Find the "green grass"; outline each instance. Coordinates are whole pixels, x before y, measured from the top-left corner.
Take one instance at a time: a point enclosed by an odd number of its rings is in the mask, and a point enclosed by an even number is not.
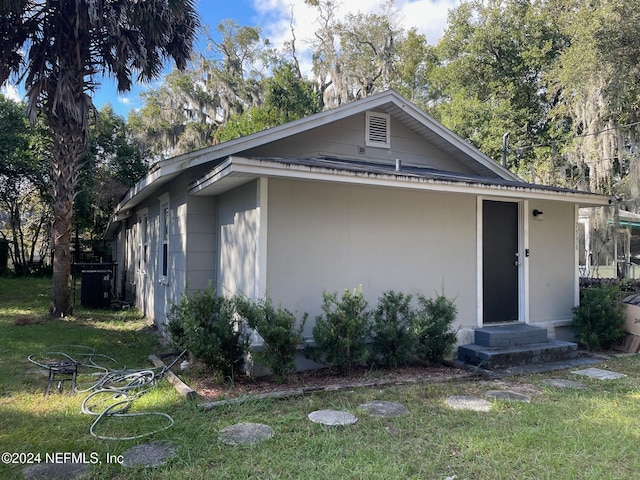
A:
[[[54,345],[89,345],[133,368],[149,367],[147,355],[163,351],[148,324],[137,312],[95,311],[77,308],[74,317],[62,320],[47,319],[49,284],[48,280],[0,279],[0,452],[49,453],[57,452],[119,454],[135,445],[151,440],[169,440],[179,445],[178,456],[165,466],[154,469],[125,469],[116,464],[91,466],[91,479],[436,479],[451,477],[458,479],[625,479],[637,477],[640,465],[637,449],[640,438],[640,389],[640,360],[637,355],[611,359],[600,367],[626,373],[629,377],[611,382],[578,378],[567,371],[505,379],[501,382],[532,388],[536,391],[531,404],[495,402],[490,413],[480,413],[450,410],[444,403],[448,395],[483,395],[486,391],[506,386],[497,382],[474,381],[367,389],[319,394],[287,400],[254,401],[205,411],[179,397],[165,381],[133,403],[132,412],[168,412],[176,422],[174,426],[148,438],[129,441],[98,440],[88,433],[93,418],[79,412],[83,395],[70,396],[67,391],[44,398],[46,379],[26,357]],[[228,447],[217,440],[219,430],[239,422],[258,422],[270,425],[276,432],[275,437],[259,445]],[[359,404],[376,399],[399,401],[409,408],[412,414],[395,419],[379,419],[358,411]],[[310,422],[306,416],[312,411],[327,408],[344,409],[358,416],[357,424],[344,428],[330,428]],[[101,426],[103,433],[128,435],[159,427],[158,419],[141,417],[124,423],[111,418]],[[550,377],[575,379],[589,386],[584,390],[565,390],[545,386],[543,381]],[[22,478],[21,466],[0,466],[0,479]],[[14,325],[16,318],[31,319],[28,325]]]

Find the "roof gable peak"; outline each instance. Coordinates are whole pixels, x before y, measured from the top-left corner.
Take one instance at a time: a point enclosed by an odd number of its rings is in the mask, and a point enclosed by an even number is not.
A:
[[[356,115],[372,111],[387,114],[392,118],[410,128],[415,132],[444,151],[453,158],[465,164],[472,170],[483,176],[497,176],[505,179],[520,180],[520,178],[481,152],[475,147],[445,127],[414,104],[394,90],[390,89],[385,91],[327,110],[265,130],[199,150],[161,161],[159,165],[169,170],[186,168],[219,159],[278,140],[282,139]]]

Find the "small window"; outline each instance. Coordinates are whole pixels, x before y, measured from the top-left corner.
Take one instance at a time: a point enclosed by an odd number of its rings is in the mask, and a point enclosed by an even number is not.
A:
[[[365,141],[367,146],[385,148],[390,148],[390,115],[376,112],[366,112],[366,137]]]
[[[161,273],[162,277],[166,278],[168,274],[168,252],[169,230],[169,204],[163,204],[161,208],[161,249],[162,249],[160,257],[161,263]]]
[[[148,260],[148,214],[144,213],[138,218],[139,234],[140,242],[139,247],[138,268],[141,272],[145,272]]]
[[[158,282],[165,285],[169,285],[169,247],[171,219],[170,203],[169,192],[158,197],[159,203],[159,210],[157,218],[157,242],[156,249]]]

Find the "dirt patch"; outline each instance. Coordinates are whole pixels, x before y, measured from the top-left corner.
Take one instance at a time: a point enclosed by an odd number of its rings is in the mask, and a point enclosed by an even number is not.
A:
[[[309,392],[325,390],[338,390],[342,388],[407,384],[429,381],[446,381],[458,378],[466,378],[470,376],[468,371],[452,366],[421,366],[403,367],[395,369],[382,369],[360,368],[355,370],[347,376],[340,376],[331,368],[302,372],[290,375],[285,383],[280,383],[272,376],[253,378],[246,376],[240,376],[231,381],[222,382],[213,375],[207,374],[205,370],[197,367],[189,375],[187,382],[199,395],[204,401],[212,401],[235,398],[250,395],[262,395],[300,391]]]
[[[38,324],[44,324],[46,323],[44,319],[35,317],[30,317],[24,316],[26,317],[18,317],[13,321],[13,325],[16,326],[24,326]]]

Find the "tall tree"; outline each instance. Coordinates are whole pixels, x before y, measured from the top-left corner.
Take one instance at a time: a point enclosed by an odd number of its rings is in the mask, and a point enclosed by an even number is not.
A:
[[[153,154],[156,159],[166,158],[210,145],[213,133],[216,108],[211,94],[206,90],[199,69],[191,65],[186,71],[174,70],[166,75],[162,84],[156,88],[147,90],[140,95],[145,105],[139,110],[130,111],[127,121],[129,129]]]
[[[394,67],[399,63],[399,48],[406,36],[406,32],[399,26],[398,15],[393,0],[389,0],[381,6],[380,13],[364,14],[347,14],[343,20],[337,19],[336,12],[338,3],[334,0],[305,0],[306,4],[316,9],[318,18],[316,22],[318,27],[311,43],[314,79],[320,87],[323,97],[323,107],[332,108],[389,88],[399,76]]]
[[[447,30],[435,49],[438,65],[430,74],[433,105],[432,113],[447,126],[498,161],[501,156],[503,134],[510,132],[510,144],[516,147],[527,146],[553,138],[548,113],[555,100],[545,81],[545,74],[555,63],[566,41],[548,10],[545,0],[466,0],[450,13]],[[521,158],[515,155],[509,156],[509,166],[526,176],[536,159],[532,150],[520,150]]]
[[[15,273],[19,275],[28,273],[39,267],[44,266],[42,261],[48,252],[48,243],[51,212],[50,203],[47,191],[48,171],[44,159],[49,146],[45,130],[40,123],[34,126],[30,125],[26,117],[24,105],[13,101],[0,95],[0,181],[0,236],[8,241],[10,255]]]
[[[397,56],[394,67],[396,74],[391,83],[391,87],[410,100],[426,110],[429,106],[429,97],[430,83],[429,76],[436,63],[433,47],[428,44],[425,36],[418,33],[416,29],[410,29],[404,39],[397,44]]]
[[[207,26],[204,30],[209,41],[206,52],[202,52],[190,62],[187,71],[174,71],[167,75],[163,84],[142,94],[145,104],[139,112],[130,112],[128,122],[132,130],[152,151],[156,157],[168,157],[203,147],[220,140],[215,134],[217,127],[253,108],[261,105],[264,100],[264,90],[262,82],[266,75],[266,71],[275,57],[267,39],[262,38],[260,29],[256,27],[241,26],[234,20],[223,20],[212,33]]]
[[[393,2],[389,2],[384,5],[381,13],[365,14],[348,14],[344,20],[338,23],[338,30],[340,37],[340,54],[343,74],[349,87],[348,98],[352,100],[366,97],[376,92],[386,90],[390,87],[392,80],[395,76],[394,66],[397,56],[398,45],[405,35],[399,24]]]
[[[571,40],[562,53],[558,67],[550,74],[556,83],[561,101],[555,110],[558,117],[563,118],[573,134],[574,140],[563,145],[562,152],[568,161],[579,174],[575,181],[578,185],[601,193],[612,194],[624,193],[625,198],[633,197],[637,207],[640,194],[638,187],[640,163],[637,159],[640,146],[640,89],[638,85],[640,50],[640,16],[634,2],[627,0],[598,0],[587,3],[577,0],[557,0],[561,8],[564,32]]]
[[[94,255],[101,257],[105,256],[103,237],[111,214],[119,201],[126,192],[148,170],[150,154],[136,142],[123,118],[116,114],[108,103],[100,109],[90,120],[90,152],[81,169],[80,185],[74,204],[75,251],[77,259],[79,253],[89,247]]]
[[[216,136],[217,140],[221,142],[244,136],[316,113],[321,110],[320,94],[312,83],[298,76],[298,70],[293,62],[284,62],[274,68],[273,76],[264,81],[265,99],[262,105],[248,109],[239,115],[233,116],[224,124],[220,126]]]
[[[129,91],[135,76],[144,82],[161,75],[164,60],[172,56],[178,68],[184,68],[190,56],[199,21],[196,13],[194,0],[113,0],[1,0],[0,7],[0,86],[13,76],[25,83],[29,116],[33,122],[40,111],[52,133],[54,145],[51,166],[54,220],[53,227],[53,278],[51,315],[64,316],[72,314],[71,291],[71,235],[74,200],[80,167],[89,147],[88,119],[92,105],[90,92],[96,88],[100,75],[114,76],[119,91]]]

